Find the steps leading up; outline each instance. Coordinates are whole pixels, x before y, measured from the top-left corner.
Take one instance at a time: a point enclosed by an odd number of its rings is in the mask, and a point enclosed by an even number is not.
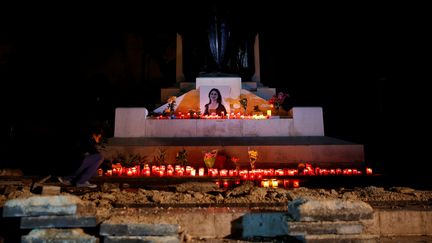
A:
[[[257,167],[296,167],[298,163],[303,162],[311,163],[315,166],[323,168],[336,167],[343,167],[359,168],[364,166],[364,160],[363,145],[349,142],[325,136],[318,136],[316,137],[201,137],[179,138],[110,138],[109,143],[107,157],[115,156],[119,153],[136,153],[145,156],[150,159],[157,155],[163,149],[166,153],[166,159],[174,163],[177,152],[184,148],[188,153],[188,158],[191,163],[202,164],[203,151],[209,151],[215,149],[228,157],[235,156],[240,158],[241,164],[248,165],[248,149],[253,149],[259,152],[257,163]]]

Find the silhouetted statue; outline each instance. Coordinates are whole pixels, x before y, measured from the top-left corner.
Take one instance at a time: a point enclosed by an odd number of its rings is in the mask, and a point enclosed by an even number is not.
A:
[[[254,24],[249,22],[250,18],[244,18],[248,15],[243,8],[245,6],[229,6],[218,4],[214,4],[209,12],[198,13],[197,18],[205,17],[206,21],[195,20],[193,23],[187,23],[183,33],[185,75],[187,79],[193,79],[198,76],[205,77],[224,77],[229,76],[242,77],[243,80],[250,80],[254,72],[254,66],[253,45],[257,31],[254,29]]]
[[[215,16],[213,20],[210,25],[208,34],[209,44],[210,50],[213,58],[217,65],[217,67],[220,71],[222,68],[222,64],[224,57],[227,45],[227,43],[229,36],[229,32],[226,25],[225,20],[220,18],[219,16]]]

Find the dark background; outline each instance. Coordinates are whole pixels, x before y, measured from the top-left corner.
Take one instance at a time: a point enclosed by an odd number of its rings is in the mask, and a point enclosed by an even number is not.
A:
[[[303,7],[258,3],[254,5],[242,2],[230,3],[222,1],[216,4],[200,3],[193,6],[164,2],[147,6],[105,6],[97,9],[61,7],[54,10],[11,8],[2,17],[0,35],[0,69],[2,117],[1,126],[1,167],[18,167],[30,174],[47,173],[63,161],[72,136],[88,123],[99,123],[106,127],[108,136],[112,136],[115,107],[130,107],[143,106],[151,110],[160,102],[160,88],[175,85],[175,33],[189,33],[202,30],[203,24],[216,8],[231,18],[232,22],[241,30],[259,33],[260,41],[261,82],[265,85],[290,94],[292,104],[299,106],[323,106],[325,135],[365,145],[366,162],[379,172],[398,175],[428,176],[427,166],[429,162],[427,142],[429,135],[427,108],[430,61],[430,43],[428,18],[420,6],[313,6]]]

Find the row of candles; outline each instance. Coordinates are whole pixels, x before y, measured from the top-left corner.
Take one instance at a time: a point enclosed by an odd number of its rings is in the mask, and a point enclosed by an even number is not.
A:
[[[214,113],[210,115],[199,115],[195,112],[191,114],[191,113],[182,114],[181,112],[178,112],[178,115],[173,117],[171,116],[165,116],[161,115],[155,118],[160,119],[173,119],[171,118],[180,119],[231,119],[269,119],[271,116],[271,110],[267,110],[267,115],[263,115],[263,114],[258,115],[254,114],[254,115],[243,114],[239,113],[241,112],[235,113],[234,112],[225,114],[223,111],[220,116]]]
[[[300,187],[300,181],[297,179],[287,179],[279,180],[274,178],[272,179],[265,179],[261,180],[259,186],[267,188],[277,188],[282,186],[285,188],[296,188]],[[229,187],[233,184],[240,184],[239,180],[234,181],[236,182],[224,181],[217,181],[216,184],[220,187],[228,188]]]
[[[242,169],[229,169],[231,170],[223,169],[219,170],[216,168],[207,168],[207,176],[213,177],[222,176],[220,177],[231,176],[239,176],[245,180],[261,180],[263,176],[287,176],[308,175],[312,176],[321,175],[325,176],[328,175],[347,175],[351,176],[364,174],[361,170],[348,168],[346,169],[323,169],[316,167],[312,170],[306,168],[302,170],[285,168],[281,169],[256,169],[252,170]],[[128,167],[116,166],[109,170],[104,174],[107,176],[120,176],[124,175],[129,176],[160,176],[158,177],[167,176],[205,176],[205,168],[201,167],[196,170],[193,166],[167,165],[168,166],[162,165],[158,166],[145,164],[142,170],[140,170],[140,166]],[[372,175],[372,168],[366,168],[365,173],[368,175]],[[98,172],[101,177],[103,175],[103,171],[99,170]]]

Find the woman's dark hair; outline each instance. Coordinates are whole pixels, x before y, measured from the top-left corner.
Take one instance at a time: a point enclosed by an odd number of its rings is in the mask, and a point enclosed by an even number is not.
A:
[[[221,94],[219,90],[215,88],[214,88],[210,90],[208,95],[209,99],[209,103],[208,104],[212,103],[211,102],[210,95],[212,91],[215,91],[218,95],[217,102],[220,104],[222,104],[222,99]]]

